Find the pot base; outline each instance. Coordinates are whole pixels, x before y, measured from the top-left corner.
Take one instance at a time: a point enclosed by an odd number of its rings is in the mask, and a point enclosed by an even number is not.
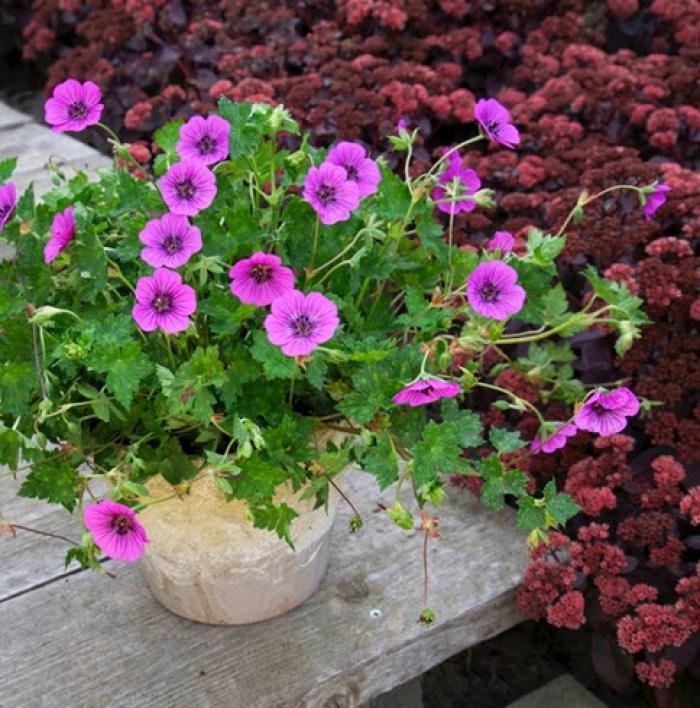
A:
[[[254,528],[246,513],[247,505],[237,500],[227,502],[211,477],[207,476],[193,483],[189,495],[144,509],[139,516],[150,539],[142,563],[148,585],[156,599],[173,613],[194,621],[216,625],[236,625],[257,622],[285,613],[307,600],[318,587],[327,569],[331,528],[338,494],[332,493],[328,512],[323,508],[313,510],[313,500],[301,500],[290,492],[279,494],[276,503],[285,501],[299,513],[290,528],[296,551],[270,531]],[[160,477],[148,484],[152,499],[159,499],[171,493],[171,487]]]

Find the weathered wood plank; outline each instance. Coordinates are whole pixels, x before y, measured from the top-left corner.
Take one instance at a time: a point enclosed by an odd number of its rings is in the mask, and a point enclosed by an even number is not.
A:
[[[3,708],[65,705],[66,694],[77,707],[164,705],[189,708],[231,706],[270,708],[276,706],[355,706],[410,679],[458,651],[506,629],[521,620],[514,608],[514,591],[526,563],[525,539],[514,531],[512,512],[488,513],[467,493],[453,495],[442,515],[440,540],[430,545],[431,604],[439,620],[429,628],[415,622],[422,607],[421,536],[396,530],[384,515],[372,511],[378,496],[372,478],[359,472],[352,474],[345,485],[365,516],[365,529],[353,536],[346,531],[350,513],[342,507],[334,529],[331,568],[318,593],[305,604],[283,617],[254,625],[230,628],[195,625],[166,612],[151,597],[137,567],[110,563],[117,580],[86,573],[71,576],[0,604],[3,650],[0,654]]]
[[[58,159],[67,165],[72,165],[82,170],[89,160],[101,157],[99,153],[89,146],[66,135],[54,133],[48,128],[31,123],[27,123],[12,130],[0,133],[0,160],[14,155],[19,157],[16,171],[17,175],[34,172],[43,169],[50,158]],[[103,157],[104,164],[109,165],[109,158]]]
[[[14,539],[7,535],[0,537],[0,602],[35,587],[73,572],[78,566],[74,563],[66,571],[63,560],[69,546],[66,542],[18,530]],[[81,534],[79,522],[61,506],[49,505],[42,501],[15,496],[21,481],[3,477],[0,481],[0,514],[10,522],[65,536],[76,541],[80,540]],[[0,476],[6,472],[5,468],[0,467]]]
[[[32,121],[32,117],[24,113],[18,111],[1,102],[0,103],[0,131],[10,129]],[[3,137],[0,133],[0,141],[4,140]]]

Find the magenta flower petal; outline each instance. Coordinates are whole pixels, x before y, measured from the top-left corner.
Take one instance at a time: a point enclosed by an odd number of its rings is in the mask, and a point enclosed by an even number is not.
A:
[[[132,310],[132,315],[138,326],[144,331],[152,331],[158,328],[167,333],[176,333],[186,330],[190,323],[190,317],[195,311],[197,306],[195,290],[183,283],[179,273],[160,267],[153,275],[140,278],[137,282],[135,290],[136,303]]]
[[[618,433],[625,429],[627,422],[626,418],[637,414],[640,407],[639,401],[633,392],[626,387],[621,387],[611,391],[599,390],[590,396],[575,416],[574,421],[578,428],[606,436]]]
[[[467,285],[467,298],[472,308],[480,314],[491,319],[504,320],[522,309],[526,296],[524,289],[517,284],[517,270],[499,260],[482,262],[470,275]]]
[[[520,143],[520,135],[518,130],[511,123],[510,115],[507,109],[499,102],[495,99],[481,99],[475,104],[474,113],[475,118],[479,123],[486,134],[492,141],[499,143],[511,149]]]
[[[90,532],[95,543],[107,556],[129,563],[136,561],[143,555],[146,545],[149,541],[144,528],[138,520],[133,510],[124,505],[110,501],[103,501],[96,504],[91,504],[84,509],[83,518],[86,527]]]
[[[188,216],[194,216],[211,205],[217,191],[215,175],[203,164],[199,161],[184,161],[172,165],[166,174],[159,181],[159,185],[162,196],[166,204],[172,213]]]
[[[99,121],[104,107],[101,101],[102,97],[99,87],[90,80],[82,84],[74,79],[69,79],[55,87],[52,95],[45,103],[45,119],[56,133],[69,131],[78,132]]]
[[[156,268],[164,266],[171,268],[177,268],[185,264],[193,254],[201,250],[203,245],[200,230],[196,227],[190,225],[187,216],[168,213],[159,218],[149,221],[139,235],[140,240],[146,247],[141,252],[141,258],[148,264]]]
[[[446,381],[437,377],[425,376],[410,384],[393,396],[392,400],[397,404],[406,404],[412,407],[422,406],[444,398],[454,398],[462,392],[461,386],[454,382]]]
[[[211,115],[206,118],[195,116],[181,127],[176,150],[183,161],[198,161],[206,165],[212,164],[227,159],[229,152],[229,139],[231,126],[228,121],[216,115]]]
[[[288,291],[293,290],[295,277],[293,271],[281,264],[281,260],[277,255],[257,252],[250,257],[239,261],[229,270],[229,276],[232,280],[230,287],[232,293],[238,297],[242,302],[259,306],[267,306]]]
[[[532,450],[536,453],[542,452],[547,453],[551,453],[565,446],[568,438],[576,435],[578,431],[577,426],[573,423],[569,423],[561,426],[553,433],[543,441],[539,436],[535,437],[530,446]]]
[[[76,231],[76,224],[72,207],[68,207],[61,213],[57,213],[52,221],[51,230],[51,235],[44,248],[44,259],[47,264],[52,262],[59,254],[63,252],[69,243],[74,239]]]
[[[359,205],[359,194],[357,184],[348,180],[346,170],[343,168],[326,161],[319,168],[311,167],[304,182],[303,198],[308,201],[317,213],[322,224],[330,225],[349,219],[351,214]]]
[[[336,304],[318,292],[312,292],[306,295],[297,290],[289,290],[272,303],[270,313],[265,319],[264,324],[270,343],[280,347],[286,356],[304,356],[309,354],[320,344],[332,338],[339,324]]]
[[[510,253],[513,249],[515,244],[515,240],[511,233],[503,231],[496,231],[493,237],[487,242],[487,251],[494,251],[498,250],[502,254]]]
[[[481,182],[477,174],[474,170],[464,167],[461,156],[456,152],[451,152],[447,159],[449,164],[447,169],[439,176],[437,186],[433,189],[432,197],[437,203],[437,207],[441,212],[457,214],[475,209],[476,203],[472,196],[481,188]]]
[[[659,183],[654,188],[653,192],[647,195],[643,210],[644,217],[646,220],[650,220],[658,209],[667,201],[666,194],[672,188],[663,183]]]
[[[359,143],[341,142],[329,151],[326,161],[345,169],[348,180],[356,184],[359,197],[362,198],[375,193],[381,180],[381,175],[378,167],[375,162],[367,157],[365,149]]]
[[[17,200],[16,193],[16,188],[13,182],[9,182],[1,186],[0,187],[0,234],[3,231],[5,226],[12,216],[15,209]]]

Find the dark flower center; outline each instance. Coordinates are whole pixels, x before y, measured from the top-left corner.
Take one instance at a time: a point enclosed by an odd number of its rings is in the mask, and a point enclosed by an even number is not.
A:
[[[336,195],[336,188],[330,185],[323,184],[318,190],[317,197],[323,206],[326,206],[334,200]]]
[[[205,155],[211,153],[215,149],[216,145],[216,141],[209,135],[205,135],[199,140],[198,144],[198,148],[201,153]]]
[[[357,181],[358,177],[358,168],[353,165],[344,165],[347,175],[347,179],[350,181]]]
[[[168,254],[172,255],[180,251],[182,247],[182,240],[178,235],[171,234],[166,237],[163,241],[163,248]]]
[[[11,208],[9,205],[0,205],[0,219],[2,218],[7,214],[8,214]]]
[[[152,305],[155,310],[159,313],[165,313],[171,309],[172,301],[170,295],[161,293],[156,296],[153,300]]]
[[[308,315],[297,315],[292,322],[292,330],[295,335],[303,337],[309,336],[314,331],[314,322]]]
[[[481,299],[487,302],[493,302],[498,299],[500,294],[500,290],[497,286],[492,283],[486,283],[482,288],[480,292]]]
[[[193,183],[189,178],[184,180],[176,184],[176,190],[181,199],[191,199],[194,195],[196,190]]]
[[[487,121],[486,126],[487,130],[494,134],[498,134],[498,133],[500,129],[500,123],[494,120],[489,120],[491,121]]]
[[[271,279],[272,267],[268,265],[264,264],[256,264],[250,268],[249,273],[251,278],[260,284],[267,282]]]
[[[598,402],[594,402],[591,406],[594,412],[598,415],[603,415],[606,411],[606,409]]]
[[[116,534],[121,535],[125,535],[133,530],[133,521],[126,515],[122,514],[115,516],[112,520],[112,527]]]
[[[68,114],[71,118],[76,119],[84,119],[86,116],[88,111],[85,103],[81,101],[77,101],[70,104],[68,108]]]

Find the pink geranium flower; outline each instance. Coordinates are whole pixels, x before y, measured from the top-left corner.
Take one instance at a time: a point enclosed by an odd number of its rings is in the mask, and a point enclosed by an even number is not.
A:
[[[580,429],[606,436],[621,432],[627,425],[627,417],[636,415],[640,407],[639,401],[633,392],[628,387],[620,387],[611,391],[600,389],[590,396],[575,416],[574,422]]]
[[[45,103],[45,120],[52,126],[52,130],[56,132],[78,132],[100,120],[103,108],[101,92],[98,86],[91,81],[81,83],[74,79],[68,79],[54,88],[52,96]]]
[[[667,201],[666,194],[667,192],[671,191],[671,187],[663,183],[655,184],[653,191],[649,194],[646,195],[646,200],[643,209],[644,218],[649,221],[658,209]]]
[[[259,306],[267,306],[288,291],[293,290],[295,277],[292,270],[282,265],[281,259],[277,255],[260,252],[255,252],[251,257],[236,262],[229,271],[229,276],[232,280],[230,287],[232,293],[238,297],[242,302]]]
[[[193,254],[201,250],[203,245],[200,230],[196,227],[190,225],[187,216],[168,213],[159,218],[149,221],[139,235],[140,240],[146,247],[141,252],[141,258],[148,264],[156,268],[164,266],[171,268],[177,268],[185,264]]]
[[[397,404],[407,404],[412,407],[422,406],[444,398],[454,398],[462,392],[461,386],[454,382],[446,381],[436,377],[424,376],[408,385],[395,395],[392,400]]]
[[[474,110],[474,116],[481,126],[483,130],[490,139],[511,149],[520,143],[520,136],[519,132],[515,126],[510,123],[511,119],[508,111],[500,102],[495,99],[480,99],[476,104]]]
[[[357,184],[348,180],[346,169],[325,161],[319,168],[314,167],[310,168],[304,183],[303,197],[308,201],[317,213],[321,223],[329,225],[348,220],[351,214],[359,205],[359,196]]]
[[[172,165],[168,171],[159,181],[160,190],[166,204],[172,213],[195,217],[201,210],[210,206],[216,194],[216,177],[205,165],[198,161],[184,161]]]
[[[526,296],[525,290],[517,284],[518,275],[515,269],[499,260],[483,262],[473,271],[468,280],[467,287],[467,298],[472,308],[481,315],[496,320],[504,320],[522,309]]]
[[[86,527],[90,532],[95,543],[107,556],[129,563],[136,561],[144,554],[145,544],[149,542],[144,528],[137,519],[136,515],[132,509],[124,505],[111,501],[103,501],[96,504],[91,504],[84,509],[83,518]]]
[[[474,170],[464,167],[461,155],[456,151],[449,154],[448,158],[449,166],[438,178],[438,185],[433,189],[432,198],[437,202],[437,206],[440,211],[450,214],[458,214],[462,212],[469,212],[475,208],[476,202],[473,196],[481,187],[480,179]]]
[[[152,331],[158,328],[167,333],[176,333],[186,330],[190,323],[190,315],[195,312],[197,304],[195,292],[193,288],[183,283],[179,273],[163,268],[159,268],[150,276],[141,277],[137,282],[135,290],[136,303],[132,310],[133,317],[139,327],[144,331]]]
[[[345,169],[348,180],[356,184],[359,197],[362,198],[375,193],[381,180],[381,175],[379,169],[374,161],[368,158],[365,149],[359,143],[341,142],[330,150],[325,161]]]
[[[57,213],[52,221],[50,238],[44,248],[44,259],[47,264],[52,262],[59,254],[63,252],[69,243],[75,238],[76,228],[76,224],[74,216],[73,207],[68,207],[61,213]]]
[[[561,426],[553,433],[542,441],[541,436],[536,436],[532,442],[530,447],[533,452],[538,453],[542,452],[547,453],[551,453],[565,446],[568,438],[576,435],[578,431],[577,426],[573,423],[569,423]]]
[[[319,292],[312,292],[306,295],[298,290],[290,290],[275,300],[272,304],[270,314],[266,317],[264,324],[270,343],[281,347],[283,353],[288,356],[307,356],[320,344],[332,338],[339,324],[336,305]]]
[[[12,216],[16,205],[16,188],[13,182],[8,182],[7,184],[0,186],[0,234],[3,231],[5,226]]]
[[[496,231],[493,237],[487,242],[487,251],[494,251],[498,250],[502,254],[510,253],[513,249],[515,244],[515,240],[511,233],[503,231]]]
[[[181,127],[176,149],[182,160],[198,161],[206,165],[215,163],[226,159],[229,153],[229,138],[231,126],[228,121],[216,115],[211,115],[206,118],[196,115]]]

